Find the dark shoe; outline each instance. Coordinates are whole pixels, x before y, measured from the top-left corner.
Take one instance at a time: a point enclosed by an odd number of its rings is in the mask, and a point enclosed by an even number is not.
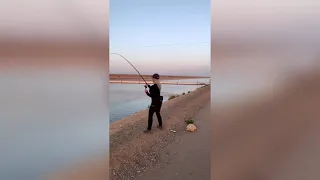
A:
[[[163,126],[158,126],[156,127],[162,130],[163,128]]]
[[[151,130],[149,129],[147,129],[142,132],[146,133],[150,133]]]

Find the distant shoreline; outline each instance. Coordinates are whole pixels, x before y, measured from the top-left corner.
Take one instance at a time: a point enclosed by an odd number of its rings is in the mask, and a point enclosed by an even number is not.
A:
[[[210,83],[198,82],[177,82],[179,81],[175,82],[167,82],[163,81],[162,83],[161,81],[161,84],[172,85],[199,85],[197,86],[202,85],[207,85]],[[110,80],[109,83],[112,84],[144,84],[146,83],[142,80],[138,81],[130,80],[132,81],[116,80]],[[153,84],[153,82],[151,81],[145,81],[149,84]]]
[[[141,77],[137,74],[109,74],[109,80],[114,81],[118,80],[129,81],[137,81],[141,80]],[[170,80],[187,79],[196,79],[205,78],[209,78],[211,77],[199,76],[178,76],[164,75],[160,75],[160,79],[163,80]],[[152,80],[151,75],[142,75],[143,77],[146,81],[150,81]]]

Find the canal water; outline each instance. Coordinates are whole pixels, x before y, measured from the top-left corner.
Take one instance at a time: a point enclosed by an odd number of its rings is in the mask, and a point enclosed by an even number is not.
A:
[[[110,122],[114,122],[114,121],[122,119],[125,117],[145,109],[149,106],[151,101],[149,97],[145,94],[144,89],[144,84],[109,84],[109,102],[110,118]],[[178,94],[187,93],[188,91],[192,91],[202,86],[198,85],[175,85],[163,84],[161,93],[164,97],[164,101],[167,101],[170,96]],[[168,82],[209,82],[209,79],[186,79],[182,80],[165,81]]]

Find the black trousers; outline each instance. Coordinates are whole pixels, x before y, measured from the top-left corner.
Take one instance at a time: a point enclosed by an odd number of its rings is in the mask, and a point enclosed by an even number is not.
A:
[[[147,129],[151,130],[152,125],[153,121],[153,116],[155,112],[158,120],[158,125],[161,126],[162,126],[162,118],[160,112],[162,105],[162,101],[158,101],[160,102],[152,103],[149,109],[148,120],[148,127]]]

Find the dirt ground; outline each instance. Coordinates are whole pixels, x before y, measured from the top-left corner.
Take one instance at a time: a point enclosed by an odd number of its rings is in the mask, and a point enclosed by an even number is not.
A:
[[[208,103],[204,108],[200,109],[196,116],[194,118],[197,128],[196,132],[190,133],[191,132],[182,131],[176,135],[175,140],[170,144],[163,148],[159,150],[159,162],[160,166],[156,167],[152,167],[146,172],[139,175],[136,179],[145,180],[161,180],[165,179],[180,180],[210,180],[210,167],[211,145],[211,135],[210,117],[207,115],[210,114],[210,104]]]
[[[154,118],[154,122],[152,131],[149,135],[142,132],[146,129],[147,123],[147,110],[135,114],[120,121],[117,121],[110,126],[110,162],[109,166],[110,170],[110,180],[139,179],[148,179],[149,176],[154,176],[151,172],[155,172],[157,168],[167,169],[167,162],[162,158],[164,157],[171,158],[164,155],[172,148],[171,156],[178,157],[178,159],[174,160],[176,163],[181,164],[183,159],[182,156],[189,154],[187,149],[181,151],[184,147],[191,145],[185,144],[179,147],[174,147],[177,141],[182,140],[186,140],[187,137],[182,138],[182,134],[186,134],[185,130],[186,126],[184,121],[190,118],[196,118],[199,113],[208,117],[208,109],[210,101],[210,90],[210,87],[201,88],[189,94],[184,95],[164,103],[161,112],[163,119],[164,130],[160,130],[156,128],[157,122],[156,115]],[[209,160],[208,152],[201,156],[204,159]],[[174,151],[180,151],[182,152],[181,156],[175,156]],[[198,139],[190,139],[190,141],[197,143]],[[206,136],[209,137],[210,131],[206,130]],[[183,168],[180,166],[179,172],[183,173]],[[203,119],[202,122],[205,121],[205,117],[198,117]],[[169,130],[174,130],[178,132],[174,133]],[[201,136],[200,132],[194,134]],[[207,111],[200,111],[205,108]],[[207,176],[209,172],[209,166],[208,167]]]

